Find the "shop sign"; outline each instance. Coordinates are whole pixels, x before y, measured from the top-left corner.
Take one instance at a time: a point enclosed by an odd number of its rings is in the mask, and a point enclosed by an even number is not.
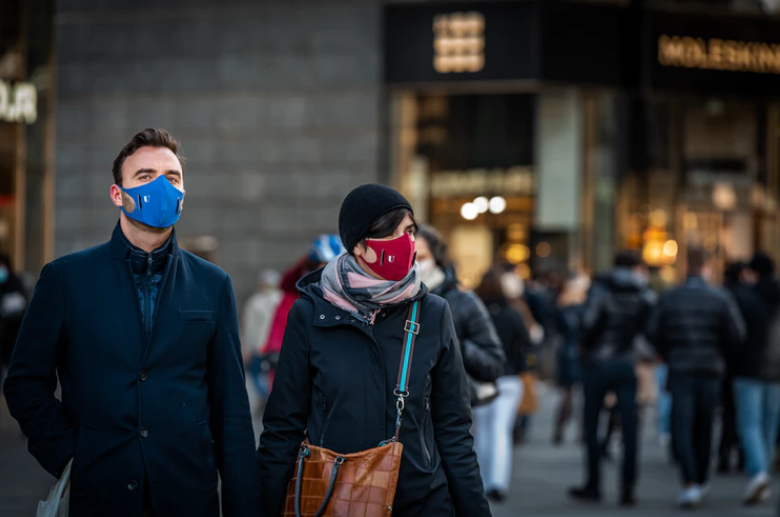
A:
[[[0,121],[11,122],[23,122],[30,124],[34,123],[37,118],[37,91],[33,84],[24,82],[12,83],[0,80]]]
[[[534,178],[532,169],[528,167],[513,167],[508,169],[478,169],[463,171],[445,171],[432,174],[430,191],[433,198],[452,198],[486,196],[494,195],[511,196],[534,195]]]
[[[691,91],[702,94],[753,96],[778,96],[780,92],[780,22],[772,18],[711,16],[703,15],[684,15],[654,12],[645,14],[645,57],[647,61],[643,73],[643,84],[647,90]]]
[[[478,72],[484,68],[485,60],[485,18],[480,12],[456,12],[451,14],[444,14],[436,15],[433,20],[434,52],[433,66],[438,73],[445,73]]]

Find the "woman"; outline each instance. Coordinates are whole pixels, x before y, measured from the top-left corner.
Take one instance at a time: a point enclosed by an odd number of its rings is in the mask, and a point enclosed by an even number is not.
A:
[[[488,497],[498,502],[503,501],[506,497],[511,479],[513,446],[512,437],[518,406],[522,398],[523,385],[519,375],[524,365],[523,351],[531,342],[527,329],[519,312],[511,307],[502,286],[502,277],[503,271],[499,268],[492,268],[484,276],[476,292],[487,306],[505,352],[506,359],[502,375],[497,381],[499,396],[492,403],[474,409],[475,431],[475,444]]]
[[[557,300],[556,324],[562,339],[561,347],[557,350],[557,384],[564,391],[557,414],[553,442],[556,446],[562,444],[566,425],[572,416],[574,387],[579,383],[579,339],[580,317],[590,284],[589,278],[582,273],[567,280]]]
[[[312,444],[345,454],[371,449],[394,435],[396,419],[395,390],[409,304],[419,302],[419,324],[399,440],[404,448],[393,511],[393,517],[486,517],[491,515],[482,487],[471,435],[470,395],[449,307],[440,297],[428,296],[414,264],[414,234],[416,227],[410,205],[398,192],[380,185],[363,185],[350,193],[342,205],[338,228],[347,252],[329,264],[324,270],[310,274],[299,282],[301,297],[291,309],[273,391],[268,402],[259,449],[265,516],[279,516],[302,442],[306,436]]]
[[[448,257],[447,244],[433,227],[421,225],[416,236],[415,245],[421,278],[432,294],[442,297],[449,303],[456,334],[461,346],[466,371],[472,380],[471,387],[472,405],[477,406],[489,402],[498,395],[494,382],[504,371],[505,356],[489,314],[483,303],[473,292],[461,290],[457,279],[454,267]]]

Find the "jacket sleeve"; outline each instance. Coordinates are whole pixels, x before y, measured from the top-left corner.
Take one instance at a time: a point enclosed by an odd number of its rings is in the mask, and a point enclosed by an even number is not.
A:
[[[467,373],[474,379],[481,382],[493,382],[504,373],[505,354],[491,318],[486,308],[480,299],[473,293],[463,293],[463,309],[466,313],[466,331],[461,344],[464,363]]]
[[[724,324],[725,326],[723,352],[725,358],[729,364],[738,353],[740,346],[746,339],[746,327],[744,319],[733,297],[729,293],[725,292],[725,311]]]
[[[222,481],[222,514],[227,517],[246,516],[256,516],[260,506],[259,496],[260,492],[258,463],[255,453],[255,441],[246,389],[239,334],[237,310],[233,287],[230,278],[226,277],[222,290],[215,334],[210,344],[207,371],[208,394],[210,407],[210,424],[215,446],[217,465]]]
[[[491,512],[485,495],[470,431],[472,424],[469,387],[449,308],[445,307],[442,315],[441,324],[443,339],[443,350],[432,372],[432,418],[436,443],[449,484],[450,493],[453,500],[457,517],[491,517]]]
[[[581,339],[582,348],[586,350],[591,349],[594,345],[600,334],[604,321],[604,312],[607,295],[608,294],[605,288],[597,283],[595,283],[589,293],[581,315],[582,334]]]
[[[21,326],[16,346],[4,388],[6,399],[11,413],[19,423],[28,440],[28,449],[43,468],[56,477],[60,476],[66,464],[75,453],[79,431],[68,422],[61,403],[55,396],[58,383],[56,370],[62,347],[67,339],[65,301],[55,264],[49,263],[43,270]]]
[[[303,300],[298,300],[290,311],[273,389],[266,407],[263,420],[264,430],[261,436],[258,453],[260,458],[264,511],[259,515],[276,516],[280,514],[286,499],[287,486],[293,474],[298,453],[303,440],[311,406],[311,386],[309,359],[309,350],[305,329],[305,314],[302,308]]]
[[[660,356],[666,360],[666,341],[664,337],[664,324],[665,298],[663,296],[653,309],[647,323],[645,334],[649,342]]]

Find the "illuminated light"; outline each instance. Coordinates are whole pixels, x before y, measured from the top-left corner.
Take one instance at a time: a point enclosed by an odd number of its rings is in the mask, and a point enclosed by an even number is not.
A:
[[[536,253],[540,258],[546,258],[550,256],[552,250],[550,244],[546,242],[540,242],[536,247]]]
[[[503,212],[506,208],[507,204],[505,199],[501,196],[497,196],[490,199],[489,204],[489,209],[491,213],[495,214],[499,214]]]
[[[510,224],[507,230],[507,238],[509,241],[516,242],[521,241],[525,239],[527,234],[525,227],[521,224],[517,223],[512,223],[514,224]]]
[[[678,245],[676,241],[672,240],[669,240],[664,243],[663,250],[664,254],[669,257],[676,257],[678,252]]]
[[[487,198],[482,196],[474,199],[473,204],[477,207],[479,214],[483,214],[487,212],[489,208],[489,202]]]
[[[661,209],[656,209],[658,210],[654,210],[650,217],[650,224],[654,226],[665,227],[668,221],[668,216],[667,212]]]
[[[461,208],[460,212],[462,217],[467,220],[472,220],[476,219],[479,214],[479,211],[477,207],[474,203],[465,203]]]
[[[531,278],[531,270],[528,264],[525,263],[517,265],[516,270],[517,275],[523,280],[527,280]]]
[[[733,185],[726,183],[718,183],[713,187],[712,196],[713,203],[718,209],[726,211],[735,209],[737,205],[737,195]]]
[[[660,276],[665,282],[670,283],[674,283],[676,275],[674,268],[670,266],[664,266],[660,271]]]
[[[511,264],[517,265],[527,260],[530,255],[530,251],[528,247],[524,245],[520,244],[513,244],[508,246],[506,250],[506,260]]]
[[[654,265],[662,261],[663,255],[663,243],[656,241],[652,241],[645,244],[642,254],[643,258],[648,264]]]
[[[685,230],[693,230],[697,229],[698,225],[698,219],[696,213],[685,213],[683,222]]]

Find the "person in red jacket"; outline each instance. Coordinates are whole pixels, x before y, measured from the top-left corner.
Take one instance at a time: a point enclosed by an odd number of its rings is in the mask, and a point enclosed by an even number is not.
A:
[[[345,252],[344,248],[338,235],[322,235],[313,241],[308,251],[294,266],[284,273],[280,285],[283,295],[274,315],[266,344],[263,348],[262,352],[271,365],[271,372],[269,378],[269,392],[272,386],[275,367],[281,348],[286,328],[288,315],[294,303],[300,297],[296,286],[299,280],[309,273],[322,268],[335,258]]]

